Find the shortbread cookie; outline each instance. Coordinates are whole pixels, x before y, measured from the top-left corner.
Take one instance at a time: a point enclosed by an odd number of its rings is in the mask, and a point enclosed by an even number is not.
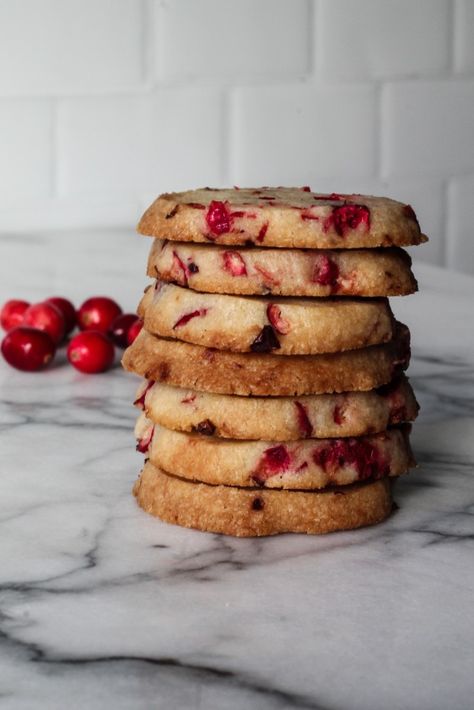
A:
[[[179,431],[212,434],[223,438],[256,440],[283,441],[311,438],[344,437],[357,436],[384,431],[388,426],[415,420],[419,408],[407,378],[403,376],[388,385],[373,391],[305,396],[299,398],[279,397],[245,397],[199,392],[195,390],[178,388],[163,384],[144,381],[140,386],[135,399],[136,405],[145,411],[147,417],[159,425]]]
[[[396,337],[388,343],[345,352],[320,355],[279,357],[271,354],[247,353],[234,353],[206,348],[179,341],[163,339],[152,335],[143,329],[133,343],[125,352],[122,361],[124,368],[148,379],[167,383],[175,386],[225,394],[273,396],[297,396],[308,394],[371,390],[391,381],[395,375],[408,366],[410,357],[409,332],[405,325],[398,324]]]
[[[273,352],[278,355],[290,355],[340,352],[389,341],[393,335],[394,320],[387,299],[295,299],[236,296],[217,294],[197,293],[190,289],[157,281],[158,288],[149,287],[139,304],[138,313],[144,320],[144,327],[151,333],[209,347],[236,352]]]
[[[264,246],[299,248],[345,248],[415,245],[427,240],[422,234],[414,212],[410,206],[387,198],[348,194],[322,194],[309,192],[309,188],[274,188],[220,190],[207,188],[180,193],[163,194],[144,213],[137,230],[142,234],[177,241],[212,242],[233,245],[244,245],[248,243]]]
[[[142,414],[137,421],[136,430],[139,450],[148,454],[151,462],[168,473],[212,484],[221,484],[245,487],[258,485],[272,488],[303,489],[323,488],[332,485],[347,485],[361,480],[398,476],[406,473],[413,462],[407,435],[400,429],[391,429],[371,436],[330,439],[308,439],[289,442],[241,441],[221,439],[217,437],[178,432],[155,425]],[[141,444],[146,439],[148,450]]]
[[[226,247],[190,243],[166,242],[154,239],[148,262],[148,275],[202,292],[242,295],[260,295],[270,294],[286,296],[315,297],[325,297],[329,295],[374,297],[404,295],[417,291],[417,283],[411,270],[411,259],[407,252],[397,247],[359,250],[302,250],[250,248],[230,249]]]
[[[263,536],[291,532],[297,533],[318,534],[361,527],[381,522],[388,517],[393,508],[388,479],[337,488],[310,492],[236,488],[228,486],[215,486],[203,483],[196,483],[166,474],[147,462],[134,486],[134,493],[140,506],[147,512],[166,522],[205,531],[243,537]]]

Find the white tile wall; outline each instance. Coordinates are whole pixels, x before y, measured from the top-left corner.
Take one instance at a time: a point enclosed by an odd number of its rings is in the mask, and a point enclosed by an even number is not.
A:
[[[470,226],[474,219],[474,0],[198,0],[0,0],[0,231],[76,226],[134,224],[143,208],[158,192],[198,185],[277,183],[311,184],[315,189],[388,194],[412,203],[431,242],[416,252],[417,257],[474,273],[474,243]]]
[[[198,0],[169,0],[165,5],[157,0],[155,4],[165,10],[156,14],[156,43],[163,42],[163,48],[157,57],[156,75],[171,79],[189,79],[220,78],[239,82],[244,77],[252,79],[285,79],[302,75],[310,71],[310,0]]]
[[[369,78],[387,78],[397,76],[413,76],[432,75],[446,71],[449,61],[449,41],[447,29],[449,18],[449,0],[365,0],[361,2],[353,0],[331,0],[322,3],[320,20],[321,64],[320,69],[321,75],[332,79]]]
[[[231,104],[233,129],[230,134],[230,144],[232,149],[231,172],[237,184],[304,184],[344,175],[355,179],[373,175],[375,170],[375,93],[372,87],[365,85],[314,86],[305,84],[301,86],[256,87],[238,90]]]

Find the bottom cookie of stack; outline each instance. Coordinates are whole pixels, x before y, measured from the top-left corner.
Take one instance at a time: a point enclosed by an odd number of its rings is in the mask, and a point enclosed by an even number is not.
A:
[[[382,522],[389,516],[392,506],[389,480],[385,479],[328,488],[318,491],[281,490],[215,485],[187,480],[166,473],[147,461],[134,487],[134,493],[140,506],[147,512],[167,522],[204,531],[242,537],[263,536],[292,532],[296,533],[319,534],[362,527]]]

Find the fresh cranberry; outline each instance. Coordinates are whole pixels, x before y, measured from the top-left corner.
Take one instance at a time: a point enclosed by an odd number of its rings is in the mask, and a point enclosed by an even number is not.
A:
[[[1,346],[2,353],[5,359],[11,366],[24,371],[36,371],[42,369],[51,361],[54,356],[56,349],[55,343],[49,334],[43,330],[23,326],[19,326],[9,331],[3,340]]]
[[[339,269],[337,264],[326,255],[322,254],[317,257],[313,268],[312,279],[313,283],[317,283],[321,285],[327,285],[333,288],[337,287],[337,280],[339,276]]]
[[[226,251],[222,254],[224,269],[234,276],[242,276],[247,275],[247,271],[246,266],[244,260],[240,254],[236,251]]]
[[[46,299],[45,303],[50,303],[60,310],[63,316],[65,324],[65,335],[67,336],[74,328],[77,322],[77,318],[76,311],[73,304],[69,300],[62,297],[53,297]]]
[[[252,476],[253,480],[259,484],[263,484],[269,477],[282,473],[283,473],[289,469],[291,461],[290,455],[287,449],[284,445],[279,444],[264,451],[263,455],[258,464],[257,469]]]
[[[99,331],[103,333],[107,333],[113,322],[122,312],[120,306],[113,300],[107,297],[92,297],[84,302],[81,306],[77,315],[79,328],[83,331],[92,330]]]
[[[89,374],[102,372],[108,369],[112,366],[114,359],[114,347],[111,341],[107,338],[105,334],[99,331],[89,330],[78,334],[71,339],[67,349],[67,354],[69,362],[79,371]]]
[[[326,229],[333,225],[336,232],[339,236],[344,236],[348,231],[357,229],[359,225],[363,225],[364,231],[368,231],[370,227],[370,211],[366,206],[354,204],[346,204],[341,206],[333,208],[332,213],[325,223]]]
[[[297,416],[299,428],[304,438],[310,437],[313,432],[313,427],[309,419],[306,408],[299,402],[295,402],[295,406],[297,411]]]
[[[231,230],[232,222],[232,215],[228,207],[228,203],[220,201],[211,201],[206,214],[206,221],[211,233],[216,236],[227,233]]]
[[[128,334],[130,329],[135,323],[137,319],[136,314],[130,314],[121,314],[114,320],[109,330],[109,336],[116,345],[121,348],[126,348],[128,344]]]
[[[288,334],[291,329],[291,325],[288,319],[284,318],[281,314],[281,310],[279,306],[275,304],[269,304],[267,307],[267,315],[268,319],[276,331],[281,334]]]
[[[271,325],[265,325],[262,329],[251,345],[251,351],[258,353],[267,353],[272,351],[281,347],[274,330]]]
[[[56,306],[51,303],[46,302],[42,302],[31,305],[25,310],[23,320],[23,325],[38,329],[47,332],[57,345],[64,337],[65,333],[65,321],[62,313]]]
[[[136,318],[135,322],[131,325],[128,331],[127,336],[127,345],[131,345],[137,337],[142,329],[143,325],[143,322],[140,318]]]
[[[196,317],[200,317],[206,315],[208,309],[202,308],[186,314],[179,318],[173,326],[173,330],[177,328],[185,325],[192,319]]]
[[[5,331],[9,331],[14,328],[22,324],[24,312],[30,305],[27,301],[13,299],[6,302],[3,306],[0,313],[0,322],[1,326]]]

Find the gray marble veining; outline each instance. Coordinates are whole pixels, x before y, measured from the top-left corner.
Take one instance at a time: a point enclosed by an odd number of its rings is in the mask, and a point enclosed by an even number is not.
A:
[[[321,537],[287,536],[256,540],[239,540],[200,533],[162,524],[139,511],[129,490],[141,464],[134,450],[132,398],[137,381],[117,368],[107,374],[85,378],[66,366],[63,355],[49,371],[39,374],[18,373],[0,362],[0,709],[16,710],[177,708],[181,709],[300,708],[332,710],[467,709],[474,703],[474,380],[474,279],[419,265],[420,294],[392,301],[394,312],[412,328],[414,358],[409,373],[423,409],[412,438],[420,467],[397,483],[396,498],[400,508],[385,524],[364,530]],[[15,296],[38,300],[57,292],[80,300],[94,293],[115,295],[128,310],[134,308],[142,288],[148,240],[113,231],[36,235],[30,240],[0,237],[0,300]]]

